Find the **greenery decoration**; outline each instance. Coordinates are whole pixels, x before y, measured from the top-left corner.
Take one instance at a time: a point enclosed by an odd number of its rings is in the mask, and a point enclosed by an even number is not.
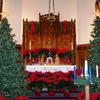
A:
[[[89,83],[89,80],[85,77],[80,77],[82,78],[79,78],[74,82],[79,85],[84,85]]]
[[[32,25],[28,22],[26,22],[26,28],[27,32],[30,32],[31,26]]]
[[[92,84],[90,84],[90,92],[100,93],[100,78],[96,78],[96,76],[93,80]]]
[[[94,23],[92,24],[93,28],[93,31],[91,33],[92,40],[90,42],[91,46],[89,50],[90,55],[89,53],[89,59],[90,63],[92,63],[95,67],[96,64],[100,65],[100,17],[98,16],[94,19]]]
[[[80,77],[82,78],[78,78],[75,82],[77,86],[78,84],[78,89],[81,90],[83,90],[85,85],[88,84],[90,85],[90,92],[95,92],[100,93],[100,78],[93,77],[95,78],[92,79],[94,80],[90,82],[88,79],[89,78],[84,77]]]
[[[23,69],[25,65],[22,63],[19,53],[16,49],[16,45],[14,41],[13,40],[13,36],[15,36],[11,34],[11,30],[10,25],[8,22],[7,18],[5,18],[1,20],[0,27],[0,95],[1,95],[5,96],[9,98],[13,98],[17,96],[23,95],[27,95],[31,93],[31,92],[26,89],[26,87],[28,84],[29,83],[25,80],[25,76],[23,72],[22,73],[22,69]]]
[[[73,33],[74,27],[74,23],[75,25],[74,21],[71,20],[71,22],[68,22],[68,26],[66,28],[66,33]],[[40,29],[40,23],[38,21],[34,21],[34,33],[39,33]],[[59,24],[59,29],[60,33],[64,33],[64,21],[61,21]],[[26,28],[29,33],[31,29],[32,28],[31,23],[32,22],[26,22]]]
[[[61,22],[60,21],[59,26],[60,33],[63,33],[64,31],[64,26],[63,28],[64,24],[65,23]]]
[[[91,85],[91,82],[87,81],[89,80],[85,78],[85,77],[77,79],[76,82],[78,84],[82,86],[82,87],[86,84],[90,84],[90,92],[96,92],[100,93],[100,78],[94,76],[96,76],[96,69],[95,71],[96,67],[94,66],[99,65],[100,65],[100,17],[98,16],[96,16],[94,20],[94,23],[92,25],[93,27],[93,31],[91,33],[92,40],[90,40],[90,45],[91,45],[89,49],[89,58],[88,56],[89,63],[93,65],[92,72],[93,76],[92,83]]]
[[[36,59],[36,57],[38,61],[40,57],[41,59],[41,55],[42,57],[44,54],[45,59],[49,56],[51,56],[54,60],[56,55],[57,54],[61,60],[62,65],[63,64],[68,64],[66,63],[71,64],[72,64],[72,59],[74,55],[75,57],[74,51],[69,51],[66,47],[65,49],[61,49],[49,48],[50,49],[44,48],[34,48],[31,50],[24,50],[22,53],[23,60],[27,62],[28,63],[26,64],[31,63],[32,59]],[[31,60],[30,58],[31,55]],[[36,62],[37,64],[37,61]]]
[[[95,68],[96,70],[95,66],[98,65],[100,65],[100,17],[98,16],[96,16],[94,20],[94,23],[92,24],[93,28],[93,31],[91,33],[92,40],[90,40],[91,47],[89,49],[89,60],[90,62],[93,66],[93,86],[92,84],[90,89],[93,93],[93,91],[96,92],[100,92],[100,84],[99,86],[100,82],[100,78],[97,78],[95,77],[96,73],[94,72],[96,72]]]
[[[68,26],[66,28],[66,33],[73,33],[74,31],[75,23],[72,19],[69,23],[68,21]],[[60,33],[64,33],[64,21],[63,21],[59,23],[59,27]]]
[[[34,22],[35,26],[35,33],[39,33],[40,27],[39,26],[39,22]]]
[[[34,22],[34,33],[39,33],[40,27],[39,26],[39,22],[35,21]],[[29,33],[31,29],[32,28],[31,23],[32,22],[26,22],[26,28]]]

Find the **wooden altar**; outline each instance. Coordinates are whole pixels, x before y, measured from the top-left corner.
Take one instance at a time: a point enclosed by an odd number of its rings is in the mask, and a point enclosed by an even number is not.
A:
[[[22,46],[22,50],[30,49],[35,48],[48,48],[46,49],[52,48],[56,48],[56,49],[58,48],[63,49],[67,48],[70,51],[74,51],[75,54],[76,50],[76,41],[75,24],[75,20],[67,21],[60,21],[59,18],[60,15],[58,14],[59,15],[55,15],[51,13],[50,12],[50,16],[55,18],[53,19],[55,20],[49,20],[48,18],[49,14],[47,14],[43,15],[39,14],[39,21],[34,21],[23,20],[23,32],[22,41],[23,39]],[[35,31],[31,32],[30,31],[32,27],[33,26],[29,23],[32,23],[33,22],[34,30]],[[73,61],[75,64],[75,56],[74,54]]]

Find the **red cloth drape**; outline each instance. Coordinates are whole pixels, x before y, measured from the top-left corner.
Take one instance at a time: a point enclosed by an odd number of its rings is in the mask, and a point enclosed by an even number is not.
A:
[[[68,21],[65,20],[64,23],[64,33],[66,33],[66,28],[68,31],[69,32],[70,32],[70,28],[68,24]]]

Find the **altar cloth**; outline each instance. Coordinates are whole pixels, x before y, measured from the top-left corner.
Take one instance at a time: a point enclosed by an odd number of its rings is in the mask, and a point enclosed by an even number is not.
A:
[[[46,72],[55,72],[60,71],[65,73],[72,70],[73,72],[74,68],[74,65],[39,65],[35,64],[37,65],[26,65],[25,70],[29,72],[33,72],[37,71],[45,73]]]

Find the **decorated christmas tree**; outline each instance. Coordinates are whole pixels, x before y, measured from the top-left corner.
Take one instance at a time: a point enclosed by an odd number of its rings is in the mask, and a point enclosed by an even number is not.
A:
[[[90,42],[89,55],[89,56],[86,60],[86,62],[88,58],[88,63],[83,65],[85,66],[81,69],[85,69],[82,71],[82,76],[76,79],[78,80],[74,81],[77,82],[75,83],[79,85],[78,86],[79,90],[83,90],[82,91],[84,90],[85,95],[85,99],[87,100],[91,100],[88,98],[91,98],[89,95],[92,93],[100,93],[100,79],[98,74],[97,76],[96,66],[100,66],[100,17],[98,16],[96,16],[94,20],[94,23],[92,24],[93,28],[93,32],[92,30],[91,35],[92,38]],[[88,75],[85,75],[85,73],[86,71]],[[99,99],[95,99],[96,100],[100,100]],[[94,100],[93,97],[92,99]],[[89,68],[86,68],[87,67]]]
[[[26,80],[25,81],[25,76],[22,72],[23,67],[24,69],[24,64],[22,63],[21,58],[18,51],[17,51],[15,47],[16,45],[14,41],[13,40],[13,36],[15,36],[11,34],[11,30],[10,25],[8,22],[7,18],[3,18],[1,21],[0,26],[0,94],[7,97],[12,98],[16,97],[14,96],[26,95],[30,93],[31,92],[27,90],[26,87],[28,84]]]
[[[90,41],[90,45],[91,45],[89,49],[89,62],[92,64],[93,68],[92,75],[93,73],[93,85],[91,85],[91,88],[90,88],[92,92],[100,92],[100,78],[97,77],[100,77],[96,75],[96,73],[97,75],[96,70],[100,70],[98,69],[96,69],[96,65],[99,66],[100,66],[100,16],[96,16],[94,20],[94,23],[92,24],[93,28],[93,31],[91,33],[92,40]],[[99,71],[98,72],[99,74]]]
[[[90,41],[91,46],[89,50],[90,56],[89,55],[90,64],[91,62],[94,66],[98,64],[99,66],[100,64],[100,17],[98,16],[96,16],[95,20],[94,18],[94,23],[92,24],[93,26],[94,27],[92,32],[91,35],[93,39]]]

